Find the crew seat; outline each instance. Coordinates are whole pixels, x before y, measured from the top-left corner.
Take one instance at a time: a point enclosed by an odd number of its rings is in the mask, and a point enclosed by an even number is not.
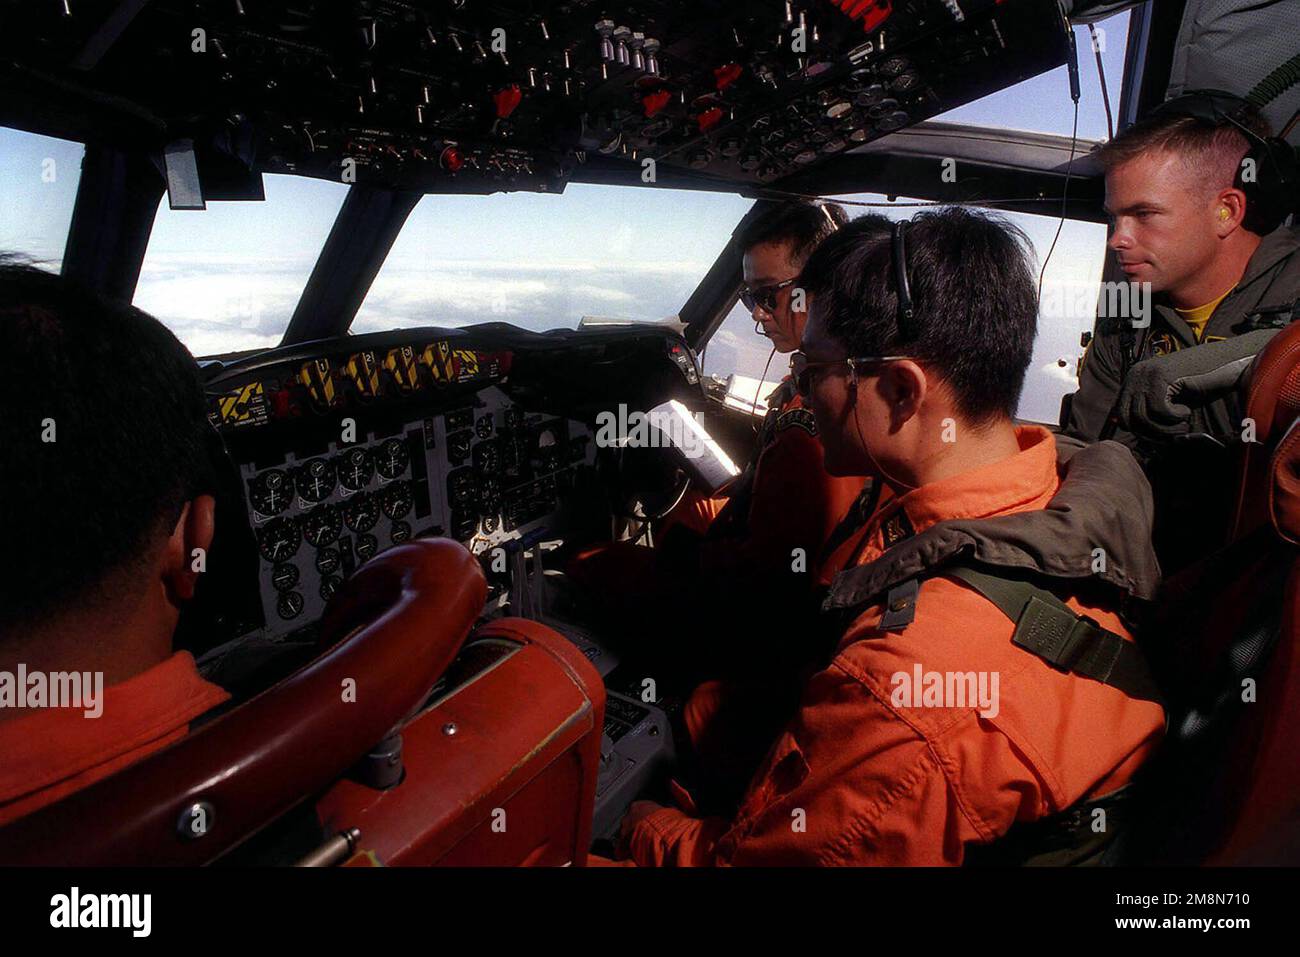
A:
[[[1255,425],[1257,441],[1237,447],[1228,540],[1219,550],[1164,582],[1156,615],[1142,638],[1161,683],[1170,696],[1170,723],[1165,750],[1148,770],[1138,823],[1122,845],[1121,862],[1173,864],[1300,863],[1300,762],[1295,759],[1300,733],[1300,427],[1300,324],[1292,324],[1271,341],[1254,365],[1243,408]]]
[[[604,705],[604,684],[588,660],[558,633],[532,622],[503,619],[474,631],[485,602],[486,584],[479,562],[454,541],[430,538],[393,548],[365,565],[345,584],[321,621],[322,651],[312,662],[260,694],[211,720],[177,743],[113,775],[0,829],[0,864],[55,866],[197,865],[224,861],[330,864],[583,864],[589,843]],[[308,826],[282,827],[291,818]]]

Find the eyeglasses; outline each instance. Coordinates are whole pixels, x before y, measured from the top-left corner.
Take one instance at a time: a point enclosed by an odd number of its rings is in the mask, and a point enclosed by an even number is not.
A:
[[[742,287],[740,294],[740,300],[746,309],[752,313],[756,305],[771,313],[775,311],[777,297],[780,291],[792,285],[800,278],[796,276],[781,282],[752,288],[747,286]]]
[[[911,358],[906,356],[847,357],[833,360],[817,361],[811,360],[801,351],[795,351],[791,356],[790,365],[791,373],[799,395],[806,397],[810,394],[814,370],[847,365],[855,380],[859,370],[874,365]]]

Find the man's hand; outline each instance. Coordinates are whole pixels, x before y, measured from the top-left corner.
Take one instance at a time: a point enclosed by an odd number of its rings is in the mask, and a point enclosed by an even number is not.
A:
[[[1130,371],[1119,401],[1119,424],[1127,432],[1150,439],[1160,440],[1190,432],[1193,410],[1232,393],[1239,385],[1255,356],[1279,330],[1268,329],[1213,343],[1184,348],[1176,352],[1144,360],[1135,364]]]

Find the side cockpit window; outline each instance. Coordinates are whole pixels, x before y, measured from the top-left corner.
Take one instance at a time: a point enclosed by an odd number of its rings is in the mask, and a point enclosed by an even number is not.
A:
[[[267,174],[263,178],[266,198],[262,201],[209,202],[206,210],[172,210],[165,195],[157,212],[133,304],[161,320],[197,357],[278,346],[349,188],[342,183],[292,176]]]
[[[84,149],[82,144],[9,128],[0,128],[0,255],[11,254],[24,258],[46,270],[57,272],[61,270],[63,254],[76,198]]]

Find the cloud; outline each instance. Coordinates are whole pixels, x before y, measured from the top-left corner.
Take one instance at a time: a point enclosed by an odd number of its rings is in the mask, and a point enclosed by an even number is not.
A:
[[[419,269],[385,268],[377,277],[351,328],[354,333],[415,326],[470,326],[487,322],[506,322],[534,331],[575,327],[584,315],[639,321],[658,321],[677,312],[693,289],[702,270],[661,263],[611,269],[608,264],[570,262],[558,267],[444,261]],[[283,335],[312,268],[309,261],[226,257],[196,267],[191,258],[152,256],[142,272],[134,304],[162,320],[197,356],[273,346]]]

